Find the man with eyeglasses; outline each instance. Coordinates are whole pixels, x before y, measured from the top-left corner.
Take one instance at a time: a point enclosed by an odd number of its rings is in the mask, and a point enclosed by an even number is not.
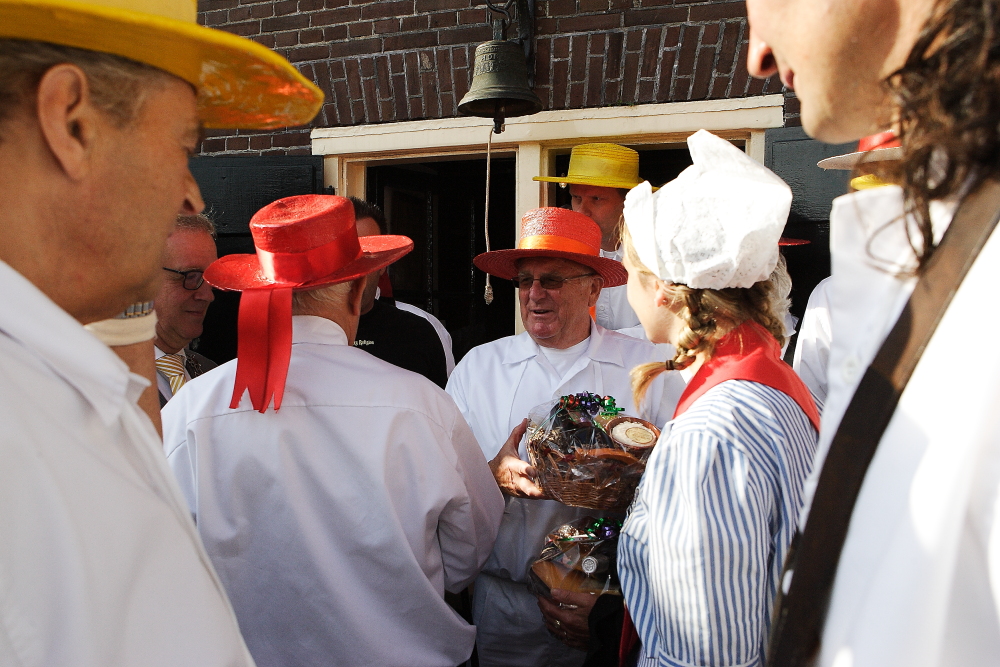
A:
[[[164,278],[154,300],[157,319],[154,340],[159,401],[161,409],[186,382],[216,367],[216,363],[188,347],[192,341],[201,335],[207,309],[214,299],[212,288],[204,281],[203,272],[217,257],[214,224],[205,216],[200,214],[191,216],[178,216],[176,227],[167,240],[163,264]]]
[[[533,209],[524,216],[517,249],[488,252],[474,258],[476,266],[491,275],[515,282],[525,332],[473,348],[455,367],[447,387],[473,431],[505,496],[506,508],[496,544],[474,588],[473,619],[478,629],[477,644],[481,665],[503,667],[580,666],[590,645],[587,616],[597,597],[579,593],[572,600],[556,589],[551,600],[536,598],[527,587],[529,567],[538,556],[547,533],[562,524],[587,515],[598,516],[602,512],[572,507],[542,497],[521,439],[525,432],[524,418],[535,407],[581,391],[613,396],[627,414],[643,417],[660,425],[669,420],[685,385],[675,372],[660,375],[641,406],[633,405],[629,373],[634,366],[654,361],[664,362],[665,357],[648,342],[603,328],[589,316],[603,288],[626,283],[626,273],[620,262],[601,256],[601,228],[585,214],[558,208]],[[553,607],[562,610],[573,604],[576,622],[558,620],[549,612]]]

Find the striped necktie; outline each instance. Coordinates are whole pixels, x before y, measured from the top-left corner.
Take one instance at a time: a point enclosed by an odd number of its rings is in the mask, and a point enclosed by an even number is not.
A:
[[[165,375],[169,383],[172,395],[176,395],[180,388],[185,384],[186,380],[184,358],[179,354],[174,353],[163,355],[155,361],[157,370]]]

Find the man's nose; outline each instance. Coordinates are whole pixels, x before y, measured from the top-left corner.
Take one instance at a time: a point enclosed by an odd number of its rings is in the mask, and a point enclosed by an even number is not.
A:
[[[214,300],[214,291],[210,284],[206,280],[195,292],[195,298],[200,301],[204,301],[210,303]]]
[[[200,193],[200,189],[192,174],[188,171],[186,187],[185,198],[180,211],[180,215],[195,215],[204,211],[205,205]]]
[[[747,60],[747,67],[750,74],[758,78],[766,78],[778,72],[776,61],[772,50],[755,32],[751,25],[749,37],[749,44]]]

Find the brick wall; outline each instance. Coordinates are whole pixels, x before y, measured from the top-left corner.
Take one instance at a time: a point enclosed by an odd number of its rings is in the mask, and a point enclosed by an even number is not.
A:
[[[484,0],[199,0],[199,20],[204,24],[250,38],[283,54],[324,91],[328,99],[311,127],[340,126],[454,116],[471,80],[475,46],[491,37]],[[728,0],[536,0],[535,17],[535,90],[547,109],[559,109],[739,97],[781,92],[780,81],[751,79],[746,70],[747,29],[744,2]],[[203,154],[309,154],[309,127],[275,132],[212,132],[202,144]],[[797,123],[797,100],[789,96],[786,103],[786,123]]]

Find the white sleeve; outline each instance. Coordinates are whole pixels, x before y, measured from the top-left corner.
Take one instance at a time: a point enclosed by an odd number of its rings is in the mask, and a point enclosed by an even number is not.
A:
[[[183,409],[183,398],[178,398],[168,402],[161,411],[163,433],[164,453],[193,518],[197,521],[196,489],[197,485],[196,473],[195,450],[189,443],[186,415]]]
[[[481,570],[493,548],[504,509],[504,500],[472,431],[462,416],[456,413],[451,433],[451,443],[457,456],[455,465],[467,493],[453,498],[444,509],[439,518],[438,531],[446,589],[453,592],[461,591],[471,583]]]
[[[801,324],[793,360],[793,367],[813,394],[821,411],[827,397],[828,379],[828,362],[832,336],[829,293],[831,278],[828,277],[819,283],[810,296]]]

